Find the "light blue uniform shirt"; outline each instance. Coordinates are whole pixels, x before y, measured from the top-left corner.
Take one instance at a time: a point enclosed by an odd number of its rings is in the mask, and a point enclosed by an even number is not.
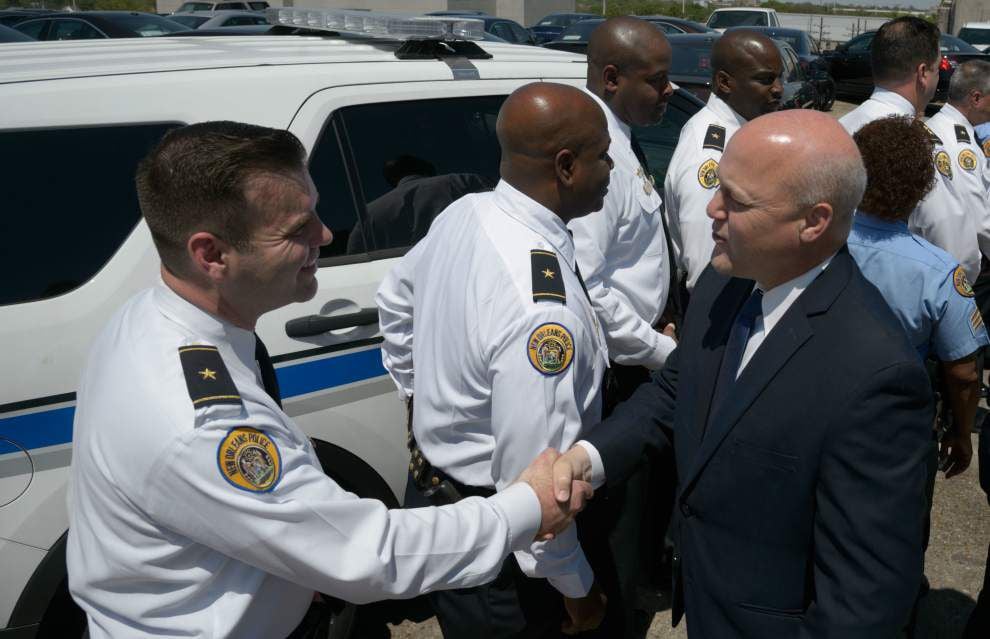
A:
[[[954,361],[970,355],[988,343],[988,337],[980,314],[976,307],[971,288],[958,262],[948,253],[909,231],[905,221],[888,221],[857,211],[848,241],[849,250],[866,279],[876,286],[904,327],[911,342],[923,360],[931,351],[939,361]]]

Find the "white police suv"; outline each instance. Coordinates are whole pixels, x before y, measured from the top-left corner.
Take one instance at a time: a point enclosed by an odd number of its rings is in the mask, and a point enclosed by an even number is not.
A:
[[[494,185],[498,177],[499,151],[495,135],[495,119],[503,99],[517,86],[540,79],[583,85],[584,57],[533,47],[481,42],[482,22],[463,18],[420,18],[332,10],[270,9],[274,35],[156,38],[0,45],[0,201],[3,206],[0,305],[0,638],[81,636],[86,622],[67,593],[64,556],[67,521],[66,497],[75,393],[84,357],[96,333],[127,298],[156,282],[158,263],[148,230],[141,218],[133,184],[136,163],[168,129],[188,123],[225,119],[287,129],[300,138],[310,154],[309,167],[320,193],[319,214],[336,238],[321,254],[317,297],[264,315],[257,328],[274,358],[287,412],[311,435],[326,471],[346,489],[396,506],[403,493],[407,466],[404,410],[381,364],[374,294],[386,270],[416,239],[444,202],[414,202],[396,214],[379,215],[381,197],[412,176],[471,175],[456,184]],[[667,121],[642,144],[665,166],[681,124],[699,107],[695,100],[679,94]],[[121,371],[121,392],[126,392],[127,371]]]

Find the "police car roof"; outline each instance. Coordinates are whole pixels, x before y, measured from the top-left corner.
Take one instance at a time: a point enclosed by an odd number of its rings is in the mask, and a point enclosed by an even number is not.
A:
[[[401,45],[400,41],[359,37],[303,35],[248,35],[193,38],[162,37],[51,42],[3,43],[0,58],[0,84],[55,79],[185,70],[291,65],[367,62],[407,62],[396,59],[395,53]],[[585,56],[531,46],[486,41],[478,44],[493,57],[489,60],[479,59],[470,61],[480,67],[493,62],[570,62],[586,64]]]

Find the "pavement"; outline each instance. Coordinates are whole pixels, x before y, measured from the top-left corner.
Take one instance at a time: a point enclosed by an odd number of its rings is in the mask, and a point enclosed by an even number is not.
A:
[[[926,559],[926,573],[932,589],[921,601],[913,639],[959,639],[981,587],[990,538],[990,506],[978,483],[978,465],[974,455],[973,465],[963,474],[946,481],[941,474],[937,477],[932,518],[932,536]],[[375,630],[359,628],[358,637],[386,637],[390,634],[393,639],[441,639],[442,635],[436,622],[423,607],[418,607],[418,621],[405,621],[388,624]],[[676,628],[671,628],[671,614],[668,608],[657,612],[648,633],[648,639],[688,639],[684,622]],[[838,119],[857,105],[836,101],[831,114]],[[973,449],[977,449],[977,435],[973,435]],[[365,618],[377,616],[375,612],[364,614]],[[986,414],[985,405],[980,417]]]

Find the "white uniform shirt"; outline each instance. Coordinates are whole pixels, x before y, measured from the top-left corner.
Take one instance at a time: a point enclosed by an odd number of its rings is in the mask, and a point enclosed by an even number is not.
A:
[[[422,452],[429,462],[463,484],[503,490],[546,446],[566,451],[586,429],[600,421],[600,385],[608,360],[604,338],[574,270],[574,248],[566,227],[559,217],[502,180],[493,192],[467,195],[448,207],[434,222],[429,233],[388,273],[376,296],[384,339],[383,362],[392,371],[394,361],[415,362],[413,433]],[[535,543],[529,551],[515,553],[521,569],[531,577],[546,577],[566,597],[584,596],[594,578],[577,540],[575,525],[550,542]],[[552,297],[534,302],[536,278],[562,278],[566,302]],[[531,258],[532,249],[555,254],[560,266],[537,273]],[[413,394],[409,375],[395,377],[405,395]]]
[[[707,215],[706,210],[718,187],[717,167],[729,138],[747,121],[712,92],[705,107],[691,117],[682,129],[665,178],[665,198],[670,231],[678,263],[687,275],[686,287],[692,291],[698,278],[710,262],[714,246],[712,235],[712,221]]]
[[[519,483],[489,500],[470,498],[450,507],[390,511],[379,501],[356,498],[324,475],[308,437],[270,399],[259,380],[253,334],[207,314],[161,284],[136,295],[114,316],[93,345],[79,389],[75,421],[69,505],[70,523],[67,556],[70,591],[88,615],[90,637],[194,636],[199,637],[284,637],[300,622],[316,590],[359,604],[387,597],[409,597],[433,588],[480,585],[495,577],[508,551],[530,545],[540,522],[539,502],[530,487]],[[200,400],[195,408],[178,351],[207,351],[221,364],[192,368],[205,384],[231,382],[236,389]]]
[[[906,98],[889,90],[877,87],[868,99],[838,120],[851,136],[869,122],[891,116],[905,116],[916,117],[916,111],[914,107]]]
[[[614,163],[607,194],[601,211],[572,221],[568,225],[573,232],[578,264],[604,329],[610,355],[615,362],[627,365],[641,365],[651,369],[660,369],[675,345],[675,341],[652,328],[666,306],[670,277],[666,245],[661,218],[663,202],[632,149],[630,127],[618,119],[606,104],[586,90],[600,106],[605,114],[611,139],[609,153]]]
[[[935,187],[912,214],[908,222],[911,230],[952,255],[963,267],[970,282],[975,282],[980,272],[982,254],[990,255],[990,201],[988,197],[987,171],[982,150],[976,142],[975,131],[964,115],[948,103],[926,123],[941,143],[936,150],[935,165],[937,170]]]

